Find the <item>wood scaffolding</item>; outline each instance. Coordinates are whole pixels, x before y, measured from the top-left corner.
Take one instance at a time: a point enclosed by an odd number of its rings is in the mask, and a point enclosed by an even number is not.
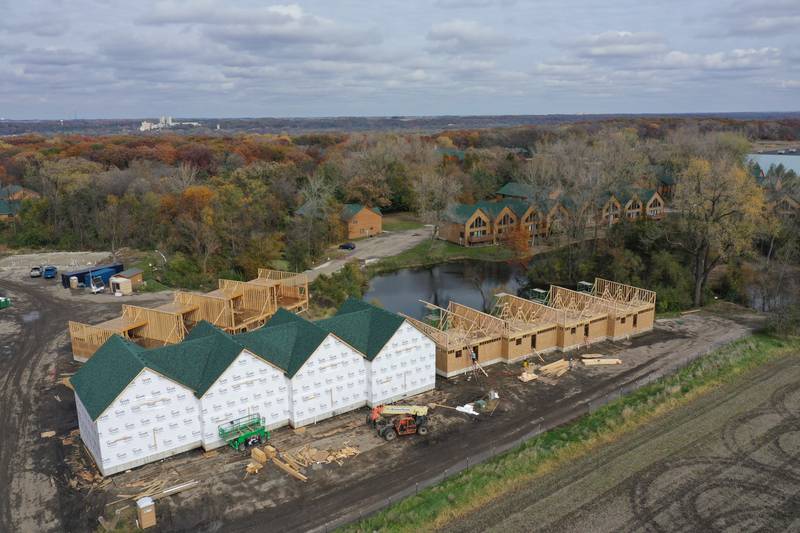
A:
[[[247,282],[223,279],[218,280],[218,288],[208,293],[195,293],[183,291],[176,291],[172,302],[153,308],[130,305],[123,305],[120,317],[94,325],[69,322],[69,329],[74,358],[85,361],[114,334],[119,335],[147,347],[151,347],[180,342],[191,328],[199,322],[205,320],[230,333],[238,333],[255,329],[261,326],[281,307],[296,312],[302,312],[308,309],[308,280],[306,275],[259,268],[259,277]]]

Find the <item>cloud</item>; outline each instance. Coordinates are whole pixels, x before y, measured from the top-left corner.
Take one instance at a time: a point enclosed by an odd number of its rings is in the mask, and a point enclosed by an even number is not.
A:
[[[578,55],[589,57],[640,57],[654,54],[664,51],[666,47],[662,36],[656,33],[619,31],[609,31],[591,35],[565,43],[566,46],[575,49]]]
[[[517,3],[517,0],[436,0],[435,5],[438,7],[447,9],[470,8],[506,7],[512,6]]]
[[[522,42],[522,39],[503,34],[489,27],[470,20],[455,19],[450,21],[433,25],[427,35],[427,40],[431,43],[430,50],[435,53],[456,54],[469,54],[494,52]]]
[[[678,51],[671,51],[651,64],[653,68],[674,69],[727,70],[744,70],[765,69],[780,64],[780,49],[769,47],[757,49],[737,49],[727,52],[718,52],[706,54],[695,54]]]
[[[708,32],[709,36],[749,37],[772,36],[784,34],[796,34],[800,23],[800,3],[796,0],[739,0],[722,9],[714,10],[708,17],[718,25]]]
[[[216,2],[208,0],[193,1],[179,0],[169,0],[157,2],[152,11],[138,18],[137,23],[144,25],[204,24],[213,25],[240,24],[281,24],[305,19],[314,20],[318,19],[305,13],[302,7],[296,4],[280,5],[275,5],[252,9],[238,7],[230,3]]]

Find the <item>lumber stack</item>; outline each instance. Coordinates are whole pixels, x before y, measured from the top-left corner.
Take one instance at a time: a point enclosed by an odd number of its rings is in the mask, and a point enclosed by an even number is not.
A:
[[[617,358],[598,358],[596,359],[584,359],[582,363],[586,366],[612,365],[618,365],[623,364],[621,360]]]
[[[251,451],[251,458],[256,462],[262,465],[266,463],[268,459],[264,451],[263,451],[257,447],[253,447]]]
[[[539,377],[535,374],[536,373],[524,371],[519,377],[518,375],[518,379],[524,383],[526,383],[537,379]]]
[[[560,377],[568,371],[570,367],[570,362],[564,359],[562,359],[555,362],[545,365],[541,366],[539,369],[540,374],[549,377],[556,378]]]

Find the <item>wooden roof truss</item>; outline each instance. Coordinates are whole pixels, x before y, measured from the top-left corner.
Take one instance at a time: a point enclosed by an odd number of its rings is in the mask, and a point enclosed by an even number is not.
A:
[[[555,308],[567,311],[567,321],[571,321],[574,323],[581,323],[596,317],[603,315],[611,315],[615,316],[626,311],[620,306],[616,305],[612,302],[596,297],[589,293],[574,291],[563,287],[555,286],[550,286],[548,301],[549,305]]]
[[[553,308],[543,304],[505,293],[499,293],[496,299],[492,315],[504,321],[508,334],[511,334],[530,331],[538,327],[550,324],[563,324],[566,317],[565,311]]]
[[[467,349],[474,345],[493,337],[501,337],[505,331],[505,324],[501,319],[455,302],[450,302],[446,309],[431,303],[422,301],[426,308],[432,312],[436,318],[435,324],[428,324],[404,315],[403,316],[424,332],[440,347],[448,351]]]
[[[653,291],[595,277],[595,281],[592,293],[596,297],[611,301],[616,304],[625,306],[629,308],[638,308],[650,306],[654,306],[656,301],[656,293]]]

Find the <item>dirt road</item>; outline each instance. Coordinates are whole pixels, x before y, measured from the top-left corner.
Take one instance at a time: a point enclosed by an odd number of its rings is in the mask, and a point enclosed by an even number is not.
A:
[[[72,530],[81,519],[74,506],[81,495],[65,490],[67,480],[61,460],[63,456],[60,440],[40,438],[42,432],[52,430],[62,435],[77,426],[71,392],[62,385],[56,385],[57,374],[74,370],[66,336],[67,320],[100,320],[110,318],[120,312],[122,301],[111,296],[102,296],[94,300],[83,295],[72,297],[70,291],[56,287],[55,280],[26,279],[27,271],[6,270],[0,278],[0,292],[12,298],[13,306],[0,312],[0,433],[0,531],[57,531]],[[136,300],[141,302],[163,299],[163,294]]]
[[[745,530],[784,531],[800,529],[800,353],[760,369],[739,382],[723,388],[553,473],[445,529],[451,532],[483,531],[506,532],[539,530],[544,531],[740,531]]]

